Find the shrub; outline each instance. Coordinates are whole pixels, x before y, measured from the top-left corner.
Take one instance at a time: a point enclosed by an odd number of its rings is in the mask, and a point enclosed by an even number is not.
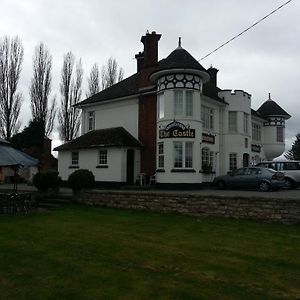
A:
[[[77,170],[71,174],[70,175],[68,179],[68,186],[75,192],[77,192],[83,189],[86,189],[93,188],[95,183],[95,179],[93,174],[91,171],[84,169],[81,169]]]
[[[55,189],[59,188],[61,180],[60,181],[60,177],[58,177],[58,172],[54,171],[46,171],[44,172],[40,172],[35,174],[32,181],[33,184],[39,191],[44,192],[49,190],[50,189]]]

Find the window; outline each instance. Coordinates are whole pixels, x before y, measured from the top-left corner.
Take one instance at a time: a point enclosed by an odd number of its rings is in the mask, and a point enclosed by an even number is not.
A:
[[[175,91],[175,98],[174,103],[175,105],[174,110],[174,114],[177,115],[183,115],[183,91]]]
[[[178,90],[174,92],[174,115],[177,116],[190,116],[190,118],[193,114],[193,91],[186,91]]]
[[[193,116],[193,92],[191,91],[186,91],[186,107],[185,105],[186,111],[186,116]]]
[[[191,142],[186,142],[185,145],[185,168],[192,168],[193,166],[193,143]]]
[[[193,143],[191,142],[174,142],[174,168],[192,168],[193,166]]]
[[[235,111],[229,111],[229,132],[237,132],[237,112]]]
[[[105,149],[103,150],[99,150],[99,155],[98,159],[99,157],[98,164],[101,165],[107,165],[107,150]]]
[[[245,138],[244,143],[245,148],[249,148],[248,147],[249,142],[248,144],[248,138]]]
[[[88,131],[90,131],[95,129],[95,113],[94,111],[90,111],[89,113],[88,111]]]
[[[277,137],[277,142],[284,142],[284,136],[283,127],[277,127],[277,133],[276,131],[277,135],[276,133]]]
[[[260,141],[261,141],[261,125],[254,123],[252,123],[252,136],[253,140]]]
[[[78,166],[79,162],[79,152],[72,152],[71,155],[71,165],[74,166]]]
[[[244,127],[243,125],[244,129],[244,133],[247,134],[249,133],[249,124],[248,126],[249,122],[249,114],[245,113],[244,113]]]
[[[214,110],[211,108],[204,106],[202,106],[201,109],[201,119],[203,123],[203,128],[209,129],[213,129],[214,127]]]
[[[162,168],[163,170],[164,166],[164,143],[158,143],[158,168]]]
[[[237,154],[235,153],[230,153],[229,156],[229,167],[230,171],[236,169],[237,167]]]
[[[183,153],[183,143],[181,142],[174,142],[174,167],[177,168],[182,168],[183,166],[183,157],[182,159]]]
[[[208,147],[204,147],[203,149],[202,147],[202,160],[201,158],[202,164],[202,170],[205,172],[211,172],[213,170],[214,162],[214,152],[209,149]]]
[[[164,118],[165,114],[165,110],[164,105],[165,107],[164,94],[162,93],[158,95],[158,118],[160,119]]]

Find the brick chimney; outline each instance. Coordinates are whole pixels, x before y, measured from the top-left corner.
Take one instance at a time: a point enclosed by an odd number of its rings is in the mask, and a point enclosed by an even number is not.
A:
[[[217,73],[219,70],[211,66],[208,70],[207,68],[207,72],[209,73],[210,77],[210,82],[214,84],[214,86],[217,86]]]
[[[142,56],[143,54],[143,59],[141,59],[140,52],[136,57],[138,62],[138,68],[139,66],[139,60],[142,67],[145,68],[154,66],[158,61],[158,42],[161,38],[161,34],[156,34],[155,30],[151,33],[147,32],[146,35],[142,36],[141,41],[144,45],[144,49],[143,53],[141,53]]]
[[[142,71],[140,70],[144,69],[144,52],[139,52],[139,53],[135,55],[135,57],[137,61],[137,72]]]

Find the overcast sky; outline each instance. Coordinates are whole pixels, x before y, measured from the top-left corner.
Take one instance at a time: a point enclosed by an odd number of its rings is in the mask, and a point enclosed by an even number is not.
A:
[[[285,2],[287,0],[254,0],[250,1],[232,0],[223,1],[217,0],[204,1],[200,0],[159,0],[145,1],[129,0],[125,1],[79,0],[0,0],[0,35],[19,36],[22,40],[24,48],[24,59],[20,85],[24,100],[21,115],[23,125],[27,125],[31,116],[28,90],[32,74],[32,58],[35,46],[42,41],[49,49],[53,57],[53,93],[60,101],[59,84],[63,55],[69,51],[73,52],[77,59],[82,58],[84,73],[84,94],[85,96],[86,79],[93,63],[97,62],[100,66],[106,62],[112,55],[124,69],[126,78],[137,71],[134,55],[143,49],[140,39],[148,30],[163,34],[159,44],[159,59],[164,58],[178,46],[178,36],[182,37],[182,46],[197,59],[199,59]],[[254,28],[201,62],[206,69],[211,65],[219,69],[218,84],[221,89],[242,89],[252,95],[252,108],[257,109],[268,97],[269,91],[273,100],[293,116],[287,123],[286,138],[287,148],[290,148],[294,137],[300,130],[300,24],[299,20],[300,4],[298,0],[294,0]],[[58,135],[54,134],[54,146],[59,144]]]

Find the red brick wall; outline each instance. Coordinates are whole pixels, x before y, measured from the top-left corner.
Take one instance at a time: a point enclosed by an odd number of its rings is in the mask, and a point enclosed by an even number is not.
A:
[[[156,169],[156,93],[152,94],[153,95],[148,95],[140,96],[139,101],[139,140],[143,143],[144,147],[141,151],[141,172],[151,176],[155,173]]]

